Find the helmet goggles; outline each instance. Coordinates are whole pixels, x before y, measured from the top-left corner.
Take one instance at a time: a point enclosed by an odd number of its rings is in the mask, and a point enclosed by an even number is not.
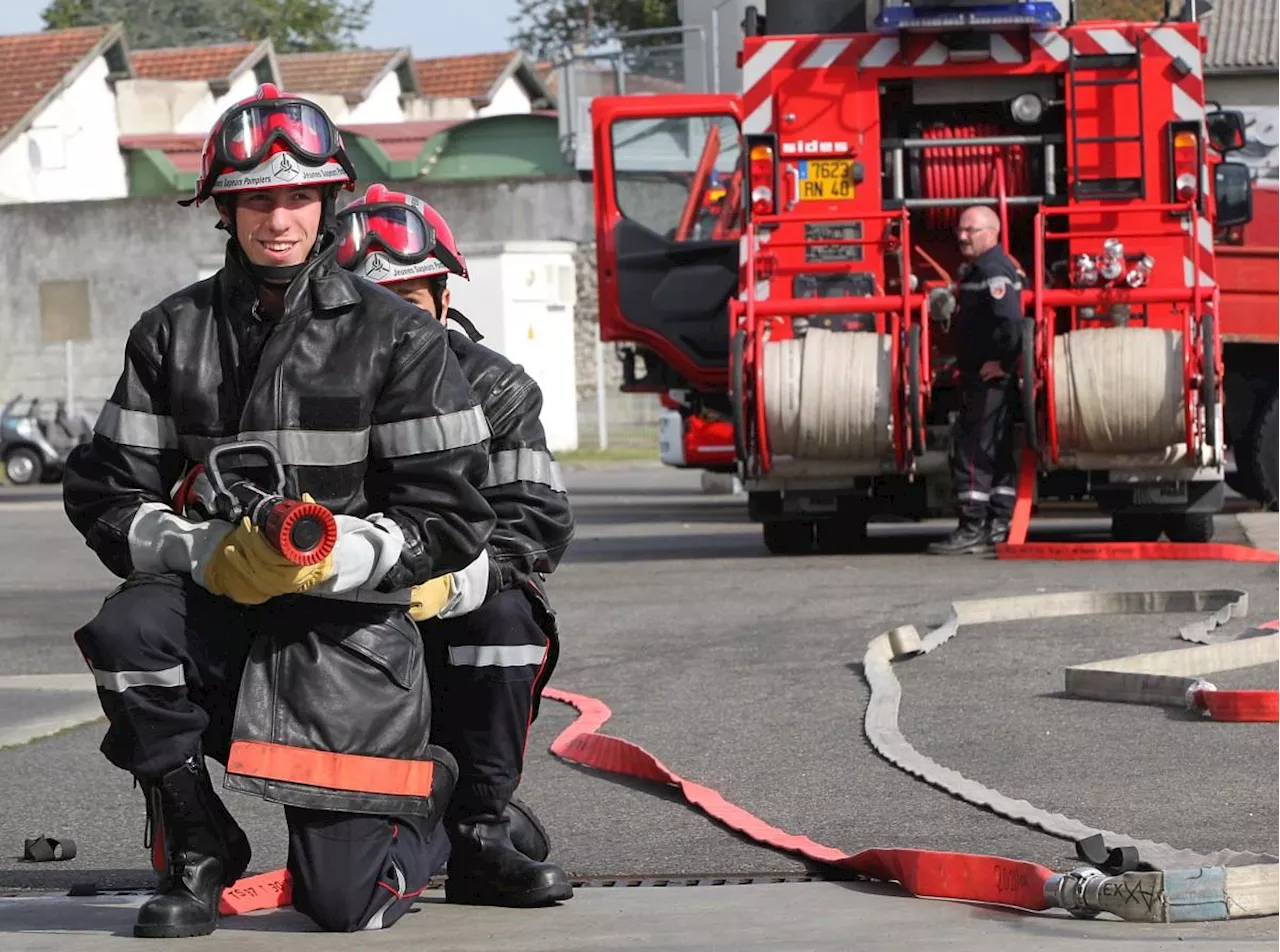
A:
[[[217,193],[294,184],[355,183],[356,172],[345,152],[340,134],[324,111],[309,101],[297,97],[274,96],[247,100],[231,108],[222,118],[205,145],[205,169],[195,201],[199,202]]]
[[[311,102],[299,98],[281,97],[244,103],[230,110],[218,130],[214,145],[216,162],[235,171],[246,171],[260,165],[271,153],[273,144],[281,141],[299,160],[318,165],[338,156],[341,150],[341,140],[338,132],[324,112]]]
[[[438,240],[437,231],[416,205],[397,201],[353,204],[339,213],[336,260],[340,266],[374,280],[391,281],[434,276],[462,269],[455,258]]]

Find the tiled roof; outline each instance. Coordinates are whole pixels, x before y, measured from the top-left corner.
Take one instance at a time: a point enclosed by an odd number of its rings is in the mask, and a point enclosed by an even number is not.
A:
[[[432,97],[483,100],[487,99],[499,77],[505,72],[519,53],[515,51],[498,52],[415,60],[415,66],[422,95]]]
[[[1278,0],[1212,0],[1212,9],[1202,17],[1201,30],[1209,42],[1203,65],[1207,71],[1274,70],[1280,65],[1280,19],[1277,14]],[[1164,0],[1079,0],[1077,16],[1081,20],[1119,20],[1157,22],[1164,16]]]
[[[131,51],[130,56],[136,77],[144,79],[218,81],[232,79],[243,67],[248,66],[255,53],[266,54],[265,43],[246,43],[164,48]]]
[[[202,153],[205,137],[201,135],[152,134],[121,136],[119,140],[120,147],[125,150],[144,149],[154,149],[165,153],[179,171],[186,173],[198,173],[201,168]]]
[[[120,36],[120,28],[116,26],[98,26],[25,34],[0,36],[0,140],[17,127],[39,103],[107,41]]]
[[[1203,19],[1209,42],[1204,66],[1209,71],[1266,70],[1275,71],[1280,65],[1280,19],[1277,12],[1278,0],[1214,0],[1214,10]]]
[[[367,50],[331,52],[282,54],[277,56],[284,89],[291,92],[342,95],[350,101],[359,101],[367,96],[373,84],[409,56],[408,48],[392,50]]]

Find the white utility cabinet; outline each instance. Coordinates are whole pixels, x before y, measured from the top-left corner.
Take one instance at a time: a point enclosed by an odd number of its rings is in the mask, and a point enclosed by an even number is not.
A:
[[[483,343],[520,365],[539,384],[543,399],[541,421],[552,453],[578,449],[578,435],[574,326],[575,278],[573,255],[577,245],[562,241],[511,241],[486,244],[463,245],[459,248],[466,259],[470,281],[450,275],[451,305],[469,318],[484,337]]]

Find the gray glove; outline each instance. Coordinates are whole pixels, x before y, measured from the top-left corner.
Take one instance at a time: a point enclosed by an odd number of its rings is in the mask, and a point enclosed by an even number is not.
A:
[[[935,288],[930,291],[928,300],[930,317],[933,322],[939,325],[944,332],[950,329],[951,319],[957,305],[955,298],[949,288]]]

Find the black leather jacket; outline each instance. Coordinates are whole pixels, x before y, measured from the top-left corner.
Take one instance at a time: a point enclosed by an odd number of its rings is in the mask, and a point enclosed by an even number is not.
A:
[[[438,323],[422,321],[419,310],[386,290],[335,267],[332,247],[316,256],[287,289],[283,318],[272,323],[258,319],[254,284],[229,245],[225,267],[214,276],[183,289],[143,314],[128,336],[124,370],[96,426],[94,439],[73,451],[64,470],[64,500],[69,517],[110,571],[124,578],[133,570],[129,530],[141,503],[170,503],[170,490],[216,443],[254,437],[274,443],[282,455],[291,496],[306,491],[333,512],[360,517],[379,511],[394,520],[405,537],[400,561],[376,587],[382,592],[396,591],[466,566],[482,551],[496,518],[477,488],[488,474],[487,425]]]
[[[454,768],[447,753],[429,743],[431,706],[419,635],[405,610],[409,586],[468,566],[483,553],[496,517],[478,488],[489,474],[488,426],[441,326],[390,292],[334,267],[330,245],[289,285],[279,321],[259,321],[256,289],[232,247],[219,274],[176,293],[143,315],[129,335],[123,373],[96,426],[94,439],[71,454],[64,478],[65,507],[72,521],[111,572],[124,576],[177,570],[162,551],[161,530],[183,539],[197,538],[201,528],[170,513],[172,491],[190,465],[203,460],[212,445],[238,437],[271,441],[282,455],[289,495],[306,493],[365,530],[399,542],[388,550],[386,573],[366,572],[368,590],[352,601],[327,601],[317,593],[276,599],[281,621],[256,638],[240,685],[226,785],[290,805],[369,813],[439,815]],[[374,525],[375,512],[392,522]]]
[[[490,593],[523,585],[532,575],[553,573],[574,535],[574,518],[559,467],[548,449],[540,417],[543,399],[537,382],[519,365],[480,343],[483,338],[463,315],[453,309],[446,316],[460,324],[466,331],[449,330],[449,343],[483,411],[491,432],[488,472],[480,491],[497,516],[497,524],[488,542],[491,574]]]

